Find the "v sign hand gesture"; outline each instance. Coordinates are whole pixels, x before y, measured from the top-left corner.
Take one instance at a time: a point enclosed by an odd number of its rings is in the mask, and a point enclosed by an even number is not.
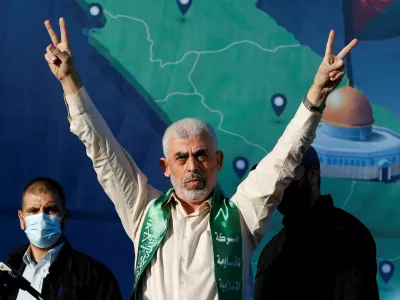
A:
[[[57,34],[52,26],[51,22],[49,20],[45,21],[45,25],[50,37],[53,44],[50,44],[46,49],[45,58],[49,65],[50,69],[54,75],[62,84],[66,95],[75,93],[81,88],[81,84],[77,75],[75,67],[73,60],[68,38],[68,34],[64,18],[60,18],[59,23],[61,35],[61,40],[58,38]]]
[[[316,106],[320,106],[324,105],[324,102],[329,93],[335,89],[340,83],[344,75],[344,67],[345,67],[343,59],[357,44],[359,40],[354,39],[335,56],[334,53],[334,47],[335,31],[331,30],[329,36],[326,47],[325,55],[321,64],[319,67],[314,79],[314,82],[308,96],[309,100]],[[323,99],[316,99],[321,97]]]

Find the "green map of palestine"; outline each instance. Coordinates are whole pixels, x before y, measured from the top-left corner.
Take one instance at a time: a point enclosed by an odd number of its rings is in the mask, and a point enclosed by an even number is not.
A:
[[[107,22],[104,28],[91,30],[90,41],[134,86],[153,106],[156,111],[160,109],[169,117],[168,123],[187,117],[196,117],[208,121],[217,131],[221,149],[225,150],[225,165],[220,178],[221,184],[227,195],[233,194],[240,181],[232,170],[233,157],[244,156],[249,160],[250,166],[260,160],[273,147],[297,109],[310,85],[321,58],[305,46],[300,45],[291,34],[277,24],[265,13],[257,9],[252,1],[195,1],[183,21],[175,0],[162,3],[151,1],[101,1]],[[279,120],[272,109],[270,98],[277,93],[283,93],[289,101]],[[309,66],[309,70],[305,73],[304,65]]]
[[[244,156],[249,160],[250,166],[259,161],[275,144],[293,115],[312,82],[316,70],[322,58],[313,52],[309,47],[301,45],[294,37],[264,12],[256,8],[254,1],[247,0],[213,1],[209,0],[195,1],[183,20],[175,1],[137,0],[125,1],[103,0],[98,2],[103,6],[106,23],[104,28],[90,30],[89,42],[112,63],[115,68],[133,85],[161,116],[168,116],[167,124],[185,117],[196,117],[206,120],[216,129],[221,149],[225,151],[224,168],[220,175],[220,183],[226,194],[231,196],[240,182],[232,168],[232,162],[235,157]],[[387,247],[387,243],[399,243],[392,237],[397,235],[400,219],[393,213],[400,210],[400,203],[397,196],[400,189],[399,181],[389,185],[373,182],[361,182],[342,179],[323,178],[322,192],[332,194],[338,207],[346,205],[346,209],[361,219],[371,230],[377,240],[378,255],[382,257],[392,257],[399,254],[393,249],[400,249],[400,245]],[[400,133],[400,125],[391,112],[373,105],[374,116],[377,125],[389,128]],[[289,102],[279,119],[272,110],[270,98],[277,93],[283,93]],[[269,233],[280,228],[280,215],[274,214]],[[379,196],[383,186],[385,190],[385,203],[375,203],[373,195]],[[86,3],[80,0],[83,9],[91,2]],[[362,203],[351,199],[366,199]]]

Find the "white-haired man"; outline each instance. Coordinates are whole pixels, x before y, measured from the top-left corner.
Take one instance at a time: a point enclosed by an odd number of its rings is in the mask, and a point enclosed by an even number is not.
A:
[[[159,161],[165,176],[170,177],[173,188],[164,194],[147,184],[147,180],[129,155],[117,142],[86,92],[77,76],[68,41],[65,20],[60,18],[61,42],[48,20],[44,23],[54,44],[48,46],[45,56],[52,72],[62,85],[68,106],[71,131],[80,138],[85,145],[88,156],[92,159],[99,180],[105,191],[114,203],[125,230],[134,243],[136,259],[134,293],[135,299],[243,299],[246,294],[246,283],[249,275],[247,266],[254,250],[264,234],[265,225],[278,205],[284,190],[293,178],[295,169],[301,161],[303,154],[312,142],[328,94],[337,87],[344,75],[342,58],[356,45],[357,41],[353,41],[336,56],[333,55],[334,31],[330,33],[325,57],[318,70],[313,84],[295,116],[273,150],[259,163],[258,168],[243,181],[231,199],[225,199],[217,186],[217,173],[222,169],[223,154],[218,148],[217,139],[213,129],[203,121],[195,119],[185,119],[171,125],[166,131],[163,141],[165,157]]]

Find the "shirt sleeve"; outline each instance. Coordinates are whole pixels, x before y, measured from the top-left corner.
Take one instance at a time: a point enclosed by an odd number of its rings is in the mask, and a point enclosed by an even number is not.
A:
[[[82,141],[86,148],[86,153],[92,161],[98,180],[106,193],[113,202],[126,232],[133,242],[141,219],[146,206],[150,200],[158,198],[162,193],[151,186],[147,182],[147,178],[141,171],[131,157],[116,140],[103,118],[92,102],[84,87],[80,91],[65,98],[69,112],[70,128],[71,132],[77,136]]]
[[[296,168],[301,162],[303,154],[308,148],[315,137],[316,129],[321,119],[321,114],[315,114],[306,109],[304,105],[300,105],[294,117],[289,124],[272,151],[261,160],[256,169],[250,172],[248,176],[239,186],[231,200],[236,204],[242,215],[247,227],[252,235],[256,246],[260,242],[273,212],[280,202],[284,190],[289,184],[294,177]]]

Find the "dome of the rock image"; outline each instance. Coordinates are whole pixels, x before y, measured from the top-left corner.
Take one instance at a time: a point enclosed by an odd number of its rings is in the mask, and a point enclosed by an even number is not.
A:
[[[328,97],[325,110],[323,116],[322,121],[331,125],[343,127],[367,127],[372,126],[374,122],[372,108],[367,98],[358,90],[350,86],[345,86],[332,92]]]

